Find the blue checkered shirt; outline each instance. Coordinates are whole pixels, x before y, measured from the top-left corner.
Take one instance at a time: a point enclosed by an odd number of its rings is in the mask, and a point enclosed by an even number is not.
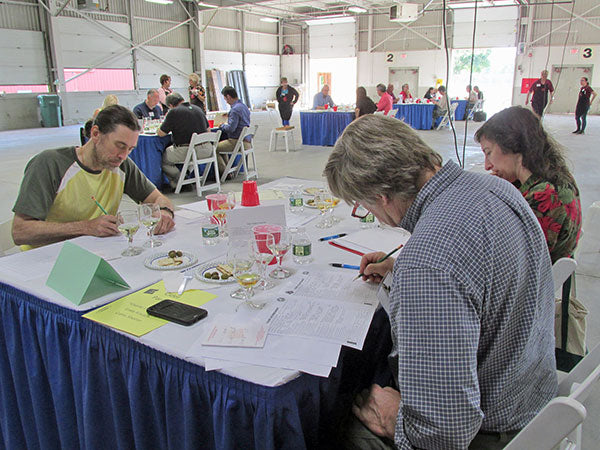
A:
[[[390,310],[393,340],[398,354],[398,386],[402,397],[395,432],[395,445],[401,449],[466,449],[479,430],[499,432],[522,429],[557,393],[554,350],[554,299],[551,265],[545,240],[538,222],[521,194],[510,183],[493,176],[466,172],[449,161],[420,191],[399,225],[413,233],[394,265]]]

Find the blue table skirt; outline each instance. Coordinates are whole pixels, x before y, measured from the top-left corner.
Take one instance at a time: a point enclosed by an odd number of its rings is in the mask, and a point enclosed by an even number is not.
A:
[[[140,135],[138,140],[137,147],[130,153],[129,157],[135,162],[138,167],[155,186],[160,189],[163,184],[164,179],[162,169],[162,155],[165,150],[171,143],[171,136],[169,135],[163,137]]]
[[[27,449],[189,449],[280,448],[299,449],[335,446],[334,438],[356,392],[374,382],[385,385],[391,380],[386,358],[391,346],[389,321],[383,309],[376,313],[362,352],[343,347],[338,365],[327,379],[304,374],[283,386],[271,388],[246,382],[215,372],[207,372],[201,367],[157,351],[82,317],[81,313],[48,303],[0,282],[0,448]]]
[[[423,129],[427,130],[431,129],[433,110],[436,105],[430,104],[396,104],[392,107],[397,110],[395,118],[402,120],[413,128],[422,130]]]
[[[455,112],[455,120],[459,120],[460,121],[465,119],[465,114],[467,102],[467,100],[451,100],[451,103],[458,103],[458,106]]]
[[[355,112],[341,112],[326,111],[322,112],[300,112],[301,125],[302,143],[304,145],[333,146],[346,127],[354,120]]]

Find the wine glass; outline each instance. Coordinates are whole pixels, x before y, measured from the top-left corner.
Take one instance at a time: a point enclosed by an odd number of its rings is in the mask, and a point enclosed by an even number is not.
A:
[[[224,237],[228,236],[228,233],[226,229],[227,219],[227,211],[235,208],[236,204],[236,199],[234,191],[223,194],[227,196],[226,201],[218,205],[218,210],[213,213],[216,219],[219,224],[221,229],[220,234]]]
[[[273,235],[269,234],[262,234],[254,236],[256,237],[249,242],[251,253],[255,262],[259,265],[261,278],[256,287],[263,290],[267,290],[272,288],[276,285],[266,278],[266,270],[268,265],[270,264],[274,257],[268,247],[269,240],[273,241]]]
[[[333,208],[333,201],[331,195],[325,190],[320,190],[315,193],[314,199],[314,203],[316,207],[320,210],[321,214],[321,221],[315,225],[318,228],[331,228],[333,225],[331,221],[327,216],[327,211]]]
[[[143,252],[143,248],[133,246],[133,237],[138,230],[140,225],[139,218],[139,213],[138,209],[133,210],[122,210],[117,213],[117,224],[120,232],[128,238],[128,248],[121,253],[122,256],[136,256]]]
[[[283,279],[291,276],[291,272],[281,267],[281,264],[283,257],[291,247],[292,235],[288,230],[282,229],[278,236],[275,234],[269,234],[271,238],[268,238],[267,245],[268,248],[277,259],[277,265],[279,266],[270,273],[270,277],[278,279]]]
[[[145,242],[143,246],[147,248],[154,248],[162,245],[161,241],[154,238],[154,231],[161,218],[161,213],[160,206],[155,203],[147,203],[139,205],[140,222],[146,227],[149,240]]]
[[[253,295],[253,291],[249,296],[247,290],[243,283],[247,283],[251,287],[255,285],[261,277],[256,273],[256,280],[251,284],[251,277],[244,275],[249,275],[254,264],[254,262],[249,250],[249,246],[247,240],[230,240],[227,255],[227,263],[232,269],[232,273],[242,288],[236,290],[231,292],[230,296],[239,299],[246,300]],[[243,282],[240,281],[240,276],[242,280],[247,280]]]

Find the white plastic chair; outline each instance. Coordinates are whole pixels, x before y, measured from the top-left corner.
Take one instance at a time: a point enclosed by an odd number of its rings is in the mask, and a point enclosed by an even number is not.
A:
[[[270,139],[269,148],[269,152],[277,150],[277,140],[280,135],[284,140],[286,153],[289,153],[289,139],[291,139],[291,147],[295,152],[294,133],[293,135],[294,127],[289,128],[283,127],[277,127],[278,123],[275,114],[275,109],[267,105],[267,110],[272,126],[274,127],[271,132]]]
[[[563,257],[565,258],[561,258],[554,263],[552,267],[552,272],[554,284],[554,291],[556,292],[560,290],[566,281],[575,271],[577,266],[577,262],[571,258]]]
[[[228,155],[229,159],[225,169],[221,176],[221,180],[222,184],[226,180],[228,175],[232,173],[237,176],[243,167],[245,180],[248,180],[254,176],[258,181],[258,174],[256,160],[254,150],[254,137],[259,126],[256,125],[248,127],[244,127],[242,131],[235,147],[232,152],[222,152],[222,154]],[[243,144],[244,140],[249,137],[250,147],[246,149]],[[252,169],[249,168],[249,160],[250,156],[252,159]],[[239,161],[235,162],[238,156],[240,156]]]
[[[446,113],[442,118],[442,119],[436,129],[436,130],[440,130],[443,127],[449,125],[450,121],[450,117],[454,117],[455,115],[456,110],[459,104],[457,103],[451,103],[451,104]]]
[[[477,101],[474,105],[469,111],[468,115],[467,116],[467,120],[472,121],[474,118],[474,113],[483,110],[483,105],[484,101],[482,98],[481,100],[477,100]]]
[[[180,193],[182,186],[185,185],[195,183],[196,187],[197,196],[201,197],[204,191],[215,189],[220,192],[221,184],[217,160],[217,154],[216,149],[222,131],[216,132],[208,132],[200,134],[195,133],[192,135],[186,156],[175,191],[176,194]],[[207,143],[211,144],[211,154],[209,157],[198,159],[196,153],[195,146]],[[215,182],[210,184],[205,184],[210,170],[214,166],[215,174]],[[186,179],[187,174],[192,169],[195,177]],[[206,164],[201,175],[199,164]]]

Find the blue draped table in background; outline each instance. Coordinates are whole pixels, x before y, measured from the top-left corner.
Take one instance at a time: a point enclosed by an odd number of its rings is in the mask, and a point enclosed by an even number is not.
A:
[[[333,146],[346,127],[354,120],[355,112],[329,111],[300,111],[302,143],[302,145]]]
[[[140,135],[138,140],[137,147],[130,153],[129,157],[135,162],[138,167],[155,186],[160,189],[163,183],[162,160],[163,151],[171,144],[171,135],[161,137],[154,135]]]
[[[413,128],[423,130],[423,129],[427,130],[431,129],[433,110],[435,105],[431,104],[422,104],[413,103],[411,104],[396,104],[392,106],[397,111],[395,117],[398,119],[402,120]]]
[[[216,372],[207,372],[201,367],[150,348],[110,329],[81,317],[81,313],[52,304],[0,282],[0,448],[15,449],[83,448],[88,449],[225,449],[244,448],[277,449],[333,448],[335,436],[356,392],[374,382],[384,385],[391,379],[386,357],[391,347],[389,320],[382,309],[376,312],[362,352],[343,347],[337,366],[327,379],[304,374],[280,387],[266,387],[239,380]]]
[[[451,100],[451,104],[458,103],[458,106],[455,112],[455,120],[459,120],[460,121],[465,119],[465,114],[466,110],[467,100]]]

